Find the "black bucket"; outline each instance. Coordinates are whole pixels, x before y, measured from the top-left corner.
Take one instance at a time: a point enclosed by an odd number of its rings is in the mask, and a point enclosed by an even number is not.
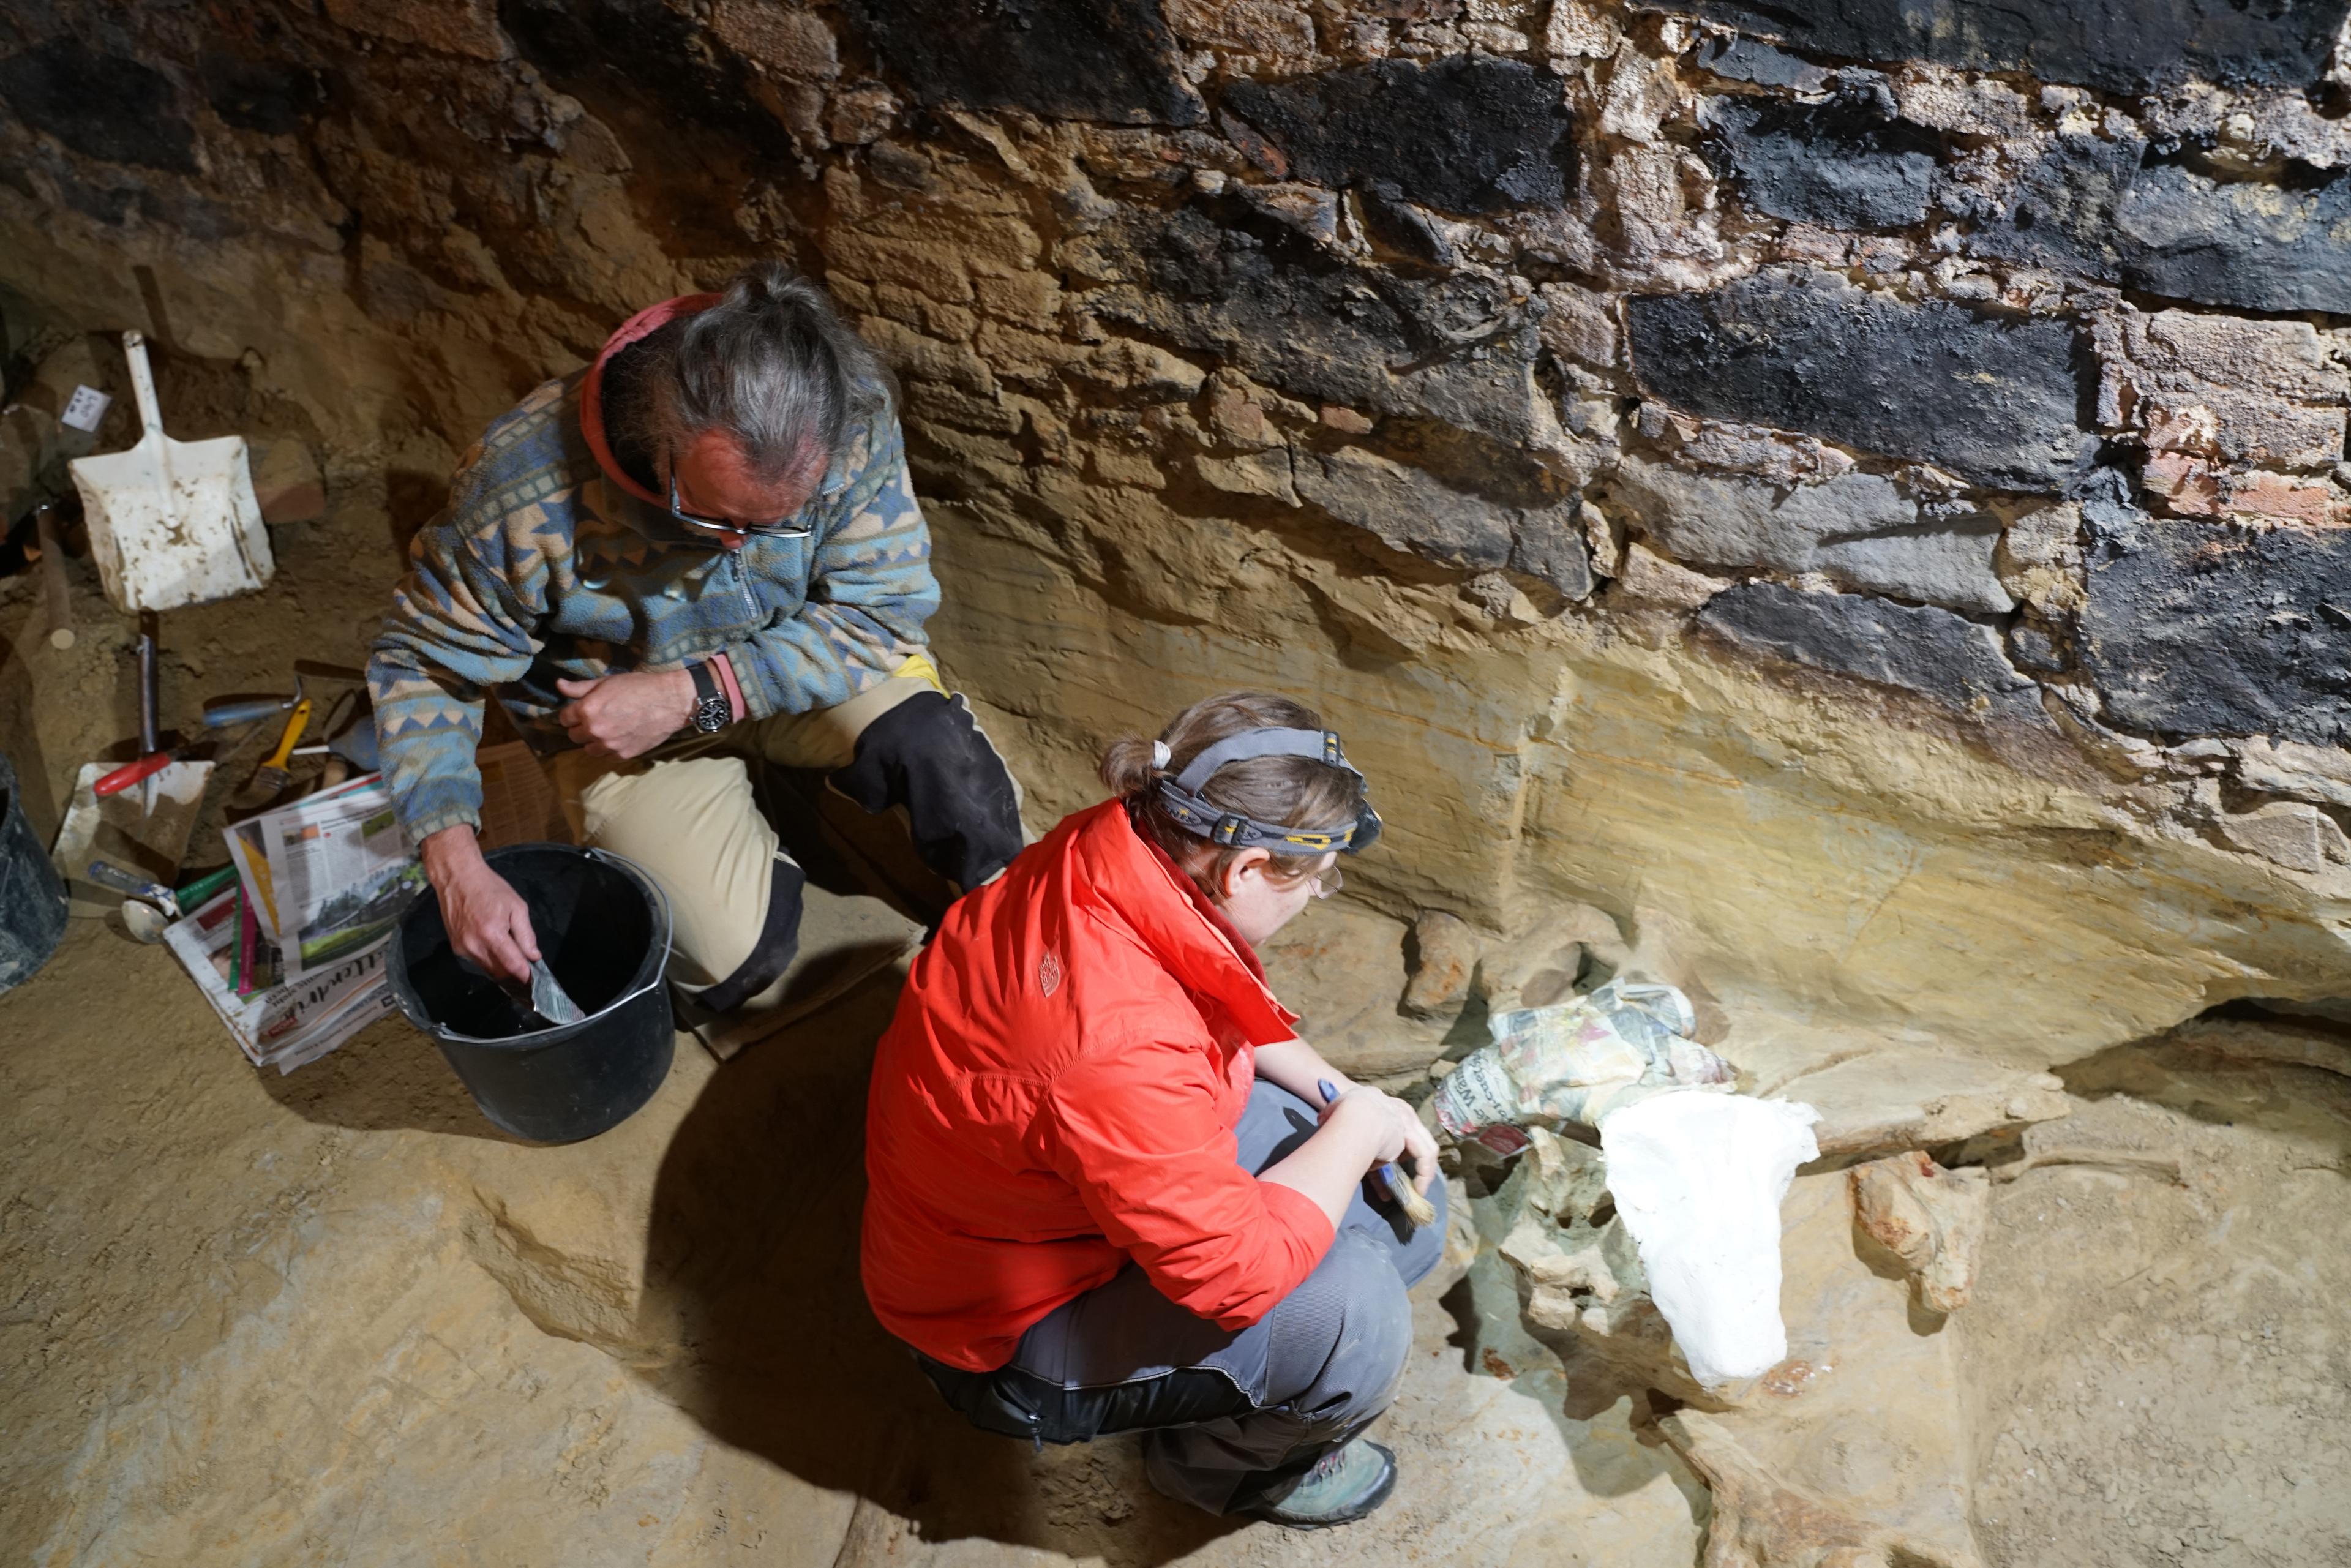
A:
[[[30,978],[51,956],[62,938],[68,915],[66,890],[23,810],[15,768],[5,755],[0,755],[0,993]]]
[[[542,1143],[568,1143],[592,1137],[620,1124],[648,1101],[665,1079],[674,1057],[674,1024],[664,973],[672,932],[666,903],[650,878],[629,861],[604,851],[539,842],[491,851],[486,860],[524,898],[538,944],[549,970],[588,1017],[575,1024],[550,1027],[518,1009],[505,988],[456,954],[449,943],[436,894],[427,892],[406,913],[393,939],[389,967],[393,994],[411,1022],[434,1040],[488,1121],[511,1134]]]

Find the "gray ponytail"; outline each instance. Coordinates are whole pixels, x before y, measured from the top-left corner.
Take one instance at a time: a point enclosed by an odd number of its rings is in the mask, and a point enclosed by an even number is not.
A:
[[[879,357],[842,321],[831,301],[815,283],[770,260],[749,267],[733,280],[718,304],[668,326],[644,340],[657,359],[645,369],[652,438],[673,455],[695,437],[716,429],[735,437],[755,474],[770,481],[820,467],[839,453],[852,421],[885,411],[893,399],[893,382]]]

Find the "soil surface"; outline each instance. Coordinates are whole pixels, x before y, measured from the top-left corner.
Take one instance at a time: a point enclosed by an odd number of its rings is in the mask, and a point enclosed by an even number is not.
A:
[[[863,1076],[896,983],[890,974],[722,1069],[684,1036],[667,1086],[626,1125],[586,1145],[537,1149],[497,1134],[423,1040],[394,1019],[290,1077],[250,1071],[168,954],[84,920],[43,972],[0,1001],[0,1539],[31,1563],[1532,1563],[1680,1568],[1698,1561],[1711,1505],[1705,1489],[1634,1412],[1495,1354],[1525,1339],[1517,1323],[1480,1322],[1470,1290],[1426,1290],[1404,1395],[1382,1428],[1404,1465],[1397,1497],[1374,1521],[1323,1536],[1198,1517],[1155,1496],[1124,1442],[1033,1454],[962,1426],[870,1318],[856,1281]],[[2137,1047],[2066,1070],[2078,1107],[2023,1175],[2001,1186],[1977,1300],[1959,1313],[1978,1542],[1994,1565],[2351,1562],[2351,1505],[2334,1483],[2351,1454],[2346,1182],[2351,1086],[2328,1074]],[[264,595],[165,617],[165,727],[186,720],[206,695],[282,688],[294,656],[358,663],[396,568],[397,528],[379,496],[345,487],[330,523],[279,533],[279,580]],[[34,595],[0,584],[0,723],[44,834],[76,763],[125,753],[134,725],[123,622],[78,561],[78,647],[50,650]],[[190,866],[219,857],[201,833]]]

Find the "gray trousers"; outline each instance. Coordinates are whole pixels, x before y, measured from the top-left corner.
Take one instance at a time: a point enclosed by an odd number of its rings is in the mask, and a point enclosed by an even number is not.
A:
[[[1147,1475],[1161,1492],[1216,1513],[1241,1509],[1364,1429],[1392,1403],[1412,1340],[1407,1288],[1435,1269],[1444,1247],[1446,1196],[1441,1181],[1429,1189],[1439,1218],[1417,1231],[1405,1224],[1384,1194],[1376,1207],[1357,1191],[1322,1263],[1261,1320],[1242,1331],[1227,1331],[1168,1301],[1136,1267],[1065,1304],[1027,1331],[1008,1366],[993,1374],[964,1374],[925,1359],[925,1369],[951,1403],[982,1427],[1044,1441],[1069,1442],[1120,1431],[1144,1431]],[[1255,1173],[1284,1158],[1318,1127],[1317,1112],[1298,1097],[1260,1079],[1237,1128],[1239,1161]]]

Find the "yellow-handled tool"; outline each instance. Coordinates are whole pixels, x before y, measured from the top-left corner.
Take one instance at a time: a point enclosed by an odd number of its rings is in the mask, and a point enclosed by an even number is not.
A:
[[[232,803],[242,810],[266,805],[283,792],[291,779],[288,765],[293,750],[304,733],[311,709],[311,702],[306,696],[296,703],[282,731],[278,744]]]

